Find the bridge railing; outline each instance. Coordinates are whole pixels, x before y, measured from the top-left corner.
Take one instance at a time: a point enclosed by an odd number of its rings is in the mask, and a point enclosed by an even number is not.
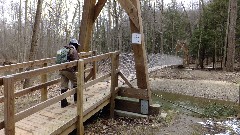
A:
[[[52,57],[54,58],[49,58],[31,61],[27,62],[12,64],[10,65],[0,66],[0,73],[5,75],[8,74],[8,75],[12,73],[13,74],[15,74],[16,72],[20,72],[17,74],[21,74],[19,73],[24,72],[24,68],[26,69],[30,67],[32,67],[32,70],[35,70],[42,67],[46,67],[55,64],[55,61],[56,57]],[[14,95],[15,98],[20,97],[29,93],[42,89],[41,93],[42,101],[47,99],[47,87],[60,82],[60,78],[55,79],[53,80],[47,81],[47,74],[42,74],[41,77],[41,84],[36,85],[25,89],[21,90],[15,92]],[[94,56],[96,55],[96,51],[92,51],[88,52],[83,52],[79,53],[79,57],[85,57]],[[0,86],[3,86],[4,84],[3,78],[5,77],[6,79],[6,76],[1,76],[0,79]],[[96,66],[91,68],[86,69],[86,72],[90,72],[92,70],[96,71]],[[0,103],[4,102],[4,96],[0,96]],[[3,122],[4,121],[0,122],[0,129],[4,128],[4,126]],[[9,72],[11,71],[16,71],[14,72]],[[22,81],[24,79],[23,77]]]
[[[33,69],[40,68],[44,66],[55,64],[56,57],[51,57],[53,58],[48,58],[37,60],[25,62],[13,64],[10,65],[0,66],[0,73],[3,73],[5,75],[11,74],[12,73],[7,73],[7,72],[15,70],[16,72],[13,73],[19,72],[23,72],[23,69],[26,68],[33,67]],[[90,51],[88,52],[81,52],[78,54],[80,58],[92,56],[96,55],[96,51]],[[0,83],[1,85],[1,81]]]
[[[119,55],[118,52],[110,53],[94,56],[88,58],[84,58],[79,60],[73,61],[66,63],[53,65],[40,68],[32,70],[5,76],[0,79],[0,83],[4,85],[4,96],[0,98],[1,103],[4,101],[4,121],[0,122],[0,129],[5,128],[5,134],[10,135],[15,135],[15,123],[47,107],[60,101],[61,100],[74,94],[77,92],[78,98],[77,105],[78,111],[77,113],[79,117],[77,121],[79,126],[78,131],[83,131],[83,124],[84,118],[83,109],[83,89],[93,85],[111,76],[111,89],[112,95],[114,95],[114,91],[117,85],[117,77],[118,57]],[[56,79],[49,81],[24,89],[20,91],[15,92],[14,83],[21,80],[30,78],[35,77],[40,75],[44,75],[67,68],[73,67],[74,66],[78,66],[78,71],[77,76],[78,80],[77,84],[78,84],[77,88],[72,89],[60,95],[56,96],[52,98],[46,99],[36,105],[15,114],[15,98],[21,96],[25,95],[34,91],[45,88],[48,86],[58,83],[60,79]],[[96,62],[107,58],[111,58],[112,70],[105,74],[97,78],[96,77]],[[86,82],[87,81],[84,77],[85,71],[92,71],[92,75],[93,80]],[[93,64],[92,70],[86,69],[86,64],[91,63]],[[111,107],[113,112],[114,105],[112,102]],[[91,108],[87,111],[91,112]],[[111,99],[112,101],[115,99]]]
[[[52,65],[54,65],[56,57],[52,57],[54,58],[49,58],[32,61],[14,64],[4,66],[0,66],[0,73],[6,74],[4,73],[8,72],[7,74],[9,75],[9,71],[18,70],[19,70],[19,74],[20,73],[25,71],[22,69],[32,67],[32,70],[39,68],[46,67]],[[27,88],[23,90],[17,92],[15,96],[18,97],[19,97],[26,94],[26,93],[33,92],[41,88],[42,88],[41,94],[42,100],[43,101],[47,99],[47,95],[46,90],[47,86],[50,86],[59,82],[60,82],[60,78],[54,79],[56,80],[47,81],[48,79],[47,74],[42,74],[41,77],[41,84]],[[91,51],[89,52],[83,52],[79,53],[79,56],[80,58],[85,57],[95,56],[96,55],[96,51]],[[86,69],[86,72],[90,72],[93,77],[93,79],[96,75],[96,71],[97,69],[96,64],[92,64],[94,65],[90,68]],[[3,84],[3,80],[4,76],[0,76],[0,86],[4,85]],[[1,104],[4,100],[4,96],[0,96],[0,102]],[[90,78],[90,74],[87,79],[89,80]],[[15,74],[15,71],[14,73],[11,74]]]

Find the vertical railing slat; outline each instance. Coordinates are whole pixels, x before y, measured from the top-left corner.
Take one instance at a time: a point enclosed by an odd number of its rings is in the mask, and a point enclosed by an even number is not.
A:
[[[84,133],[83,118],[83,98],[84,82],[84,62],[81,58],[78,62],[78,67],[77,82],[77,111],[78,119],[77,124],[78,122],[77,126],[77,130],[78,134],[83,135]]]
[[[92,80],[96,79],[97,69],[97,62],[95,60],[93,63],[93,73]],[[97,52],[95,51],[94,50],[92,55],[95,56],[97,55]]]
[[[113,118],[114,118],[114,113],[115,103],[114,99],[115,101],[115,89],[118,85],[118,77],[116,71],[117,68],[118,70],[119,60],[119,55],[117,55],[116,51],[115,53],[111,53],[111,99],[110,103],[111,101],[110,106],[110,117]]]
[[[44,86],[41,90],[41,101],[46,101],[47,99],[47,92],[48,94],[47,89],[47,85],[45,88]],[[43,74],[42,76],[41,74],[41,83],[46,83],[47,81],[47,74]],[[47,63],[45,63],[44,62],[43,67],[47,67]]]
[[[13,76],[7,75],[9,76],[7,76],[3,78],[4,90],[4,115],[5,131],[5,135],[15,135],[15,118],[14,120],[15,113],[14,106],[15,108],[14,93],[14,87]]]

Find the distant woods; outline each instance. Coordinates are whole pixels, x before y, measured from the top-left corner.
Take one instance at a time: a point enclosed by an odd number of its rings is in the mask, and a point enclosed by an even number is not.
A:
[[[198,67],[204,67],[204,64],[210,64],[212,61],[214,67],[218,61],[225,70],[231,71],[232,68],[226,66],[232,63],[239,61],[240,55],[239,38],[240,34],[239,15],[239,4],[237,4],[240,0],[231,0],[230,4],[228,0],[212,0],[208,2],[201,0],[187,5],[183,3],[171,2],[173,3],[164,3],[164,0],[141,0],[141,5],[146,47],[148,53],[161,53],[175,55],[175,49],[177,41],[186,41],[189,51],[190,62],[196,63]],[[82,0],[57,0],[45,1],[43,0],[41,20],[40,21],[40,28],[38,33],[36,53],[36,59],[38,59],[55,56],[58,49],[69,42],[70,37],[79,38],[79,28],[81,23],[83,2]],[[1,24],[0,27],[0,62],[5,61],[22,62],[28,60],[30,53],[34,24],[38,0],[17,0],[8,2],[4,1],[0,3]],[[116,0],[108,0],[103,10],[95,23],[91,44],[91,49],[96,50],[101,53],[118,50],[122,52],[132,52],[130,29],[129,18]],[[181,52],[179,55],[182,56]]]

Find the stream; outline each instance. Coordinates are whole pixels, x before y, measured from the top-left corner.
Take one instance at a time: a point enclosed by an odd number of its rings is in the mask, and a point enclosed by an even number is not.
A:
[[[187,114],[192,116],[197,117],[203,118],[203,120],[193,124],[197,124],[202,130],[204,135],[213,135],[211,134],[220,135],[240,135],[240,121],[237,115],[239,111],[239,107],[237,103],[230,102],[221,100],[215,100],[184,95],[166,92],[159,91],[155,91],[153,96],[152,97],[154,103],[160,104],[163,110],[174,110],[181,113]]]

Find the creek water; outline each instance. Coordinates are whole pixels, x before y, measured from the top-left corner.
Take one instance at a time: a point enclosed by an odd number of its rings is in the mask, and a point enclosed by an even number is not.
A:
[[[154,104],[155,103],[160,104],[163,110],[174,110],[183,113],[191,115],[195,117],[199,117],[203,118],[203,120],[192,124],[197,124],[202,128],[204,129],[204,134],[208,135],[212,134],[219,135],[240,135],[240,121],[236,116],[238,113],[240,109],[239,108],[238,103],[228,102],[229,101],[215,100],[195,97],[184,95],[178,94],[159,91],[155,91],[152,93],[157,94],[152,96]]]

